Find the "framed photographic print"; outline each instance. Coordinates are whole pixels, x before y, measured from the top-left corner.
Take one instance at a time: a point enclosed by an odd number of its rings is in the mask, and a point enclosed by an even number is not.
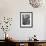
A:
[[[33,26],[33,13],[31,12],[20,12],[20,27],[25,28],[32,28]]]

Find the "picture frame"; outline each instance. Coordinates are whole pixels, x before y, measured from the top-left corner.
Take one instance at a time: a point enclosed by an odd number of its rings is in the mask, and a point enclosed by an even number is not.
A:
[[[32,28],[33,26],[33,12],[20,12],[20,27],[23,28]]]

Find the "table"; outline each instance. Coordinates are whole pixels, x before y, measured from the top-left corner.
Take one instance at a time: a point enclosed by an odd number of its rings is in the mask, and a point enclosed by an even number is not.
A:
[[[43,40],[35,41],[23,40],[16,40],[10,41],[9,39],[8,43],[11,44],[13,44],[17,46],[41,46],[39,45],[43,46],[46,46],[46,40]]]

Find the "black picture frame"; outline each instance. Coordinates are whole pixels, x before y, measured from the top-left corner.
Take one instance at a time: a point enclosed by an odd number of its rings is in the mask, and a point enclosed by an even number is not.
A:
[[[33,12],[20,12],[20,28],[32,28],[33,26]]]

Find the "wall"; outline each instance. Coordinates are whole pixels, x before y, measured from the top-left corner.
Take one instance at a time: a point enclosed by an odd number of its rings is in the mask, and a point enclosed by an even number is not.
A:
[[[18,40],[28,40],[30,38],[28,37],[32,37],[35,33],[37,35],[37,39],[42,40],[46,40],[46,35],[45,37],[46,33],[45,34],[46,30],[46,18],[45,20],[46,16],[46,6],[41,7],[37,8],[34,8],[30,5],[28,0],[0,0],[0,18],[5,16],[8,17],[12,17],[13,18],[12,22],[13,20],[12,25],[10,31],[7,32],[9,33],[15,38]],[[33,12],[33,28],[20,28],[20,12]],[[0,34],[3,35],[1,33],[4,33],[1,31]],[[0,39],[2,39],[2,36],[0,36]]]

